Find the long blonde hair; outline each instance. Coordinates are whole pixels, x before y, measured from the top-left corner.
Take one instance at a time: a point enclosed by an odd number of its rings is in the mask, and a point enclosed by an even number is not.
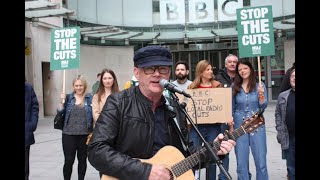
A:
[[[198,62],[196,67],[195,78],[192,83],[188,86],[188,89],[192,89],[199,88],[197,87],[201,84],[202,80],[201,75],[206,69],[209,65],[212,65],[208,62],[210,61],[204,60],[202,60]],[[213,74],[212,77],[210,81],[211,81],[212,87],[216,87],[220,86],[220,83],[218,81],[214,80],[215,76]]]
[[[84,84],[84,90],[82,96],[82,100],[80,105],[83,106],[84,104],[84,98],[87,93],[88,85],[86,79],[83,77],[85,76],[79,75],[77,77],[73,79],[72,83],[72,87],[74,87],[75,82],[79,80]],[[73,92],[75,93],[75,89]]]

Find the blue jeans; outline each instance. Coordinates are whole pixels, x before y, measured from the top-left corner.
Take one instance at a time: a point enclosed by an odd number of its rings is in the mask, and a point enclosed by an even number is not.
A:
[[[258,131],[254,131],[254,134],[245,134],[240,137],[236,140],[235,152],[237,160],[237,170],[238,180],[246,180],[250,179],[249,164],[249,154],[250,150],[249,147],[251,147],[251,150],[255,164],[256,168],[256,180],[268,180],[267,162],[266,159],[267,151],[266,136],[266,132],[265,127],[264,125],[259,128],[258,127]]]
[[[287,169],[289,178],[291,180],[295,180],[295,136],[291,137],[289,137],[289,149],[285,150],[287,159],[286,160]]]
[[[218,135],[221,132],[220,123],[216,123],[218,124],[198,124],[198,129],[201,134],[206,141],[208,142],[212,142]],[[195,147],[198,147],[202,145],[202,142],[196,131],[195,131],[193,127],[190,130],[190,139],[192,140]],[[207,167],[208,177],[209,175],[209,180],[216,180],[216,165],[214,162],[212,165],[211,163],[208,169]]]

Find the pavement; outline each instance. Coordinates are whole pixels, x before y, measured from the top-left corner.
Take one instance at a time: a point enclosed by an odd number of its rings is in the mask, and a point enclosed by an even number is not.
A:
[[[31,145],[30,154],[30,173],[29,180],[63,180],[63,170],[64,159],[61,139],[62,135],[61,131],[53,128],[53,116],[47,116],[42,119],[39,119],[37,130],[35,132],[35,136],[36,144]],[[281,158],[281,149],[276,139],[276,133],[274,117],[274,113],[276,102],[269,102],[268,106],[264,113],[266,123],[267,145],[267,166],[270,180],[279,180],[286,179],[286,161]],[[237,179],[235,154],[233,149],[230,153],[229,173],[233,179]],[[88,180],[99,180],[99,172],[93,168],[89,162],[87,164],[87,169],[85,179]],[[255,166],[251,153],[250,155],[250,171],[252,174],[252,180],[256,179],[255,170]],[[77,166],[78,164],[77,159],[75,159],[72,176],[71,180],[77,180]],[[205,171],[204,168],[201,172],[200,180],[205,180]]]

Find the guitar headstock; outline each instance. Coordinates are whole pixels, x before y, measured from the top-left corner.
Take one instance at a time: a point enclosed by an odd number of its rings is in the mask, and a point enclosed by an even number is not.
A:
[[[257,112],[255,113],[250,117],[243,122],[241,126],[242,126],[242,127],[245,131],[247,133],[251,133],[255,130],[257,129],[264,124],[265,124],[265,120],[263,116],[261,116],[263,115],[258,113],[260,112]]]

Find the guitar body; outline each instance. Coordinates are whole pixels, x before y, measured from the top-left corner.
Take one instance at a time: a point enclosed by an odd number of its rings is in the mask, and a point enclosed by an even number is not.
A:
[[[170,171],[171,167],[172,166],[181,161],[185,158],[181,152],[176,148],[172,146],[166,146],[162,148],[151,158],[149,159],[141,159],[141,161],[146,163],[153,164],[158,164],[166,166]],[[179,180],[194,180],[195,178],[192,170],[191,169],[178,177],[174,177],[174,179]],[[119,179],[109,176],[103,174],[101,178],[101,180],[117,180]]]
[[[192,171],[190,167],[193,167],[199,163],[198,158],[199,154],[205,154],[206,149],[204,147],[195,153],[185,158],[181,152],[176,148],[172,146],[165,146],[159,150],[152,158],[148,159],[143,159],[140,161],[152,164],[160,164],[166,166],[170,170],[173,175],[173,179],[178,180],[194,180],[195,178]],[[244,134],[248,133],[252,133],[265,123],[264,117],[263,117],[261,112],[255,112],[252,116],[245,120],[239,128],[234,130],[231,132],[226,131],[223,141],[224,140],[232,139],[235,140]],[[215,153],[217,153],[221,144],[220,145],[220,141],[213,142],[213,146]],[[117,180],[117,178],[105,175],[102,175],[101,180]]]

